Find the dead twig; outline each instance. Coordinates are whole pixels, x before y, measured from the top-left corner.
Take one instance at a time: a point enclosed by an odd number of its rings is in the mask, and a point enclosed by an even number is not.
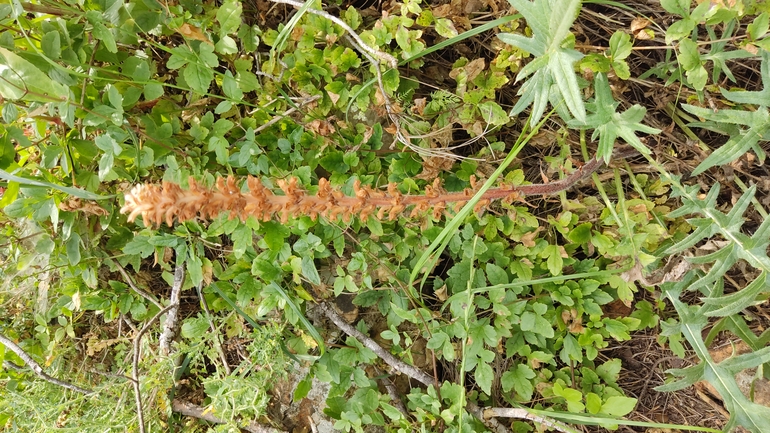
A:
[[[178,265],[175,270],[174,279],[170,297],[170,304],[177,306],[168,311],[168,315],[164,324],[164,328],[159,338],[159,351],[162,356],[167,356],[170,351],[170,344],[174,337],[174,331],[176,327],[178,316],[178,307],[181,294],[181,290],[185,277],[184,265]]]
[[[177,399],[172,400],[172,410],[183,415],[192,417],[216,424],[224,424],[227,422],[213,415],[204,408],[183,400]],[[248,425],[240,427],[241,429],[251,433],[284,433],[284,431],[260,424],[251,421]]]
[[[13,341],[4,335],[0,333],[0,342],[7,348],[14,352],[27,366],[31,368],[36,375],[46,381],[65,388],[87,395],[95,393],[92,390],[86,389],[62,380],[53,377],[47,374],[38,363],[19,346]],[[8,363],[16,367],[18,367],[16,364]]]
[[[144,298],[149,301],[159,309],[163,309],[163,305],[146,292],[138,288],[122,266],[119,263],[115,262],[115,265],[126,281],[126,282],[132,290]]]
[[[485,418],[492,418],[496,417],[507,418],[525,419],[542,425],[551,429],[566,433],[573,433],[575,430],[564,424],[554,420],[536,415],[531,413],[524,408],[487,408],[482,411],[482,416]]]
[[[134,338],[133,346],[132,379],[139,423],[139,429],[140,433],[145,433],[144,416],[142,406],[140,385],[138,375],[138,366],[140,355],[140,344],[143,336],[155,322],[164,314],[173,308],[175,308],[177,304],[172,303],[158,312],[152,319],[150,319]]]

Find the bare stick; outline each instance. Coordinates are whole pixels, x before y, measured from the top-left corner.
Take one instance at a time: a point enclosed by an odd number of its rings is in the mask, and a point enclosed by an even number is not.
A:
[[[151,319],[150,319],[134,338],[133,349],[132,376],[131,376],[133,385],[139,423],[139,427],[140,433],[145,433],[144,416],[142,406],[140,385],[138,375],[138,366],[140,355],[140,344],[143,336],[155,322],[157,320],[165,313],[178,305],[173,303],[162,309]]]
[[[80,387],[65,381],[57,379],[45,373],[40,365],[18,345],[10,339],[4,335],[0,333],[0,342],[7,348],[14,352],[27,366],[31,368],[36,375],[44,380],[59,386],[87,395],[94,393],[94,391]]]
[[[183,415],[192,417],[216,424],[224,424],[227,422],[213,415],[204,408],[179,399],[174,399],[172,402],[172,410]],[[240,428],[248,432],[255,433],[284,433],[284,431],[260,424],[251,421],[247,426]]]
[[[171,341],[174,337],[174,331],[176,327],[178,316],[178,307],[181,294],[181,290],[185,277],[184,265],[178,265],[175,270],[173,284],[170,296],[170,305],[176,305],[176,307],[169,310],[168,315],[164,324],[164,328],[159,338],[159,351],[161,355],[166,356],[169,354]]]
[[[355,39],[358,44],[363,50],[376,57],[381,61],[386,63],[392,68],[397,68],[398,64],[396,58],[389,54],[375,49],[369,46],[359,37],[357,33],[342,20],[322,10],[308,8],[306,12],[321,16],[328,19],[344,29],[349,35]],[[274,3],[287,4],[299,8],[304,6],[303,2],[292,0],[269,0]]]
[[[119,263],[115,262],[117,268],[124,278],[131,289],[141,296],[155,305],[159,309],[163,309],[163,306],[155,299],[151,295],[140,289],[136,286],[123,267]]]
[[[498,417],[524,419],[529,420],[555,430],[566,433],[573,433],[574,429],[569,428],[569,426],[551,419],[533,414],[528,411],[524,408],[487,408],[483,410],[483,417],[488,418]]]
[[[366,336],[349,324],[327,303],[319,303],[318,307],[324,315],[345,333],[359,340],[363,345],[371,350],[394,369],[428,386],[434,385],[434,378],[413,366],[407,364],[396,358],[370,338]],[[509,417],[530,420],[564,432],[571,433],[570,429],[562,424],[550,419],[532,414],[523,409],[516,409],[494,408],[483,410],[473,402],[469,401],[465,404],[468,412],[482,421],[490,428],[498,433],[505,433],[510,430],[493,417]]]
[[[320,303],[318,306],[322,313],[344,332],[349,335],[357,339],[366,347],[374,352],[389,365],[399,372],[408,376],[427,386],[434,385],[434,378],[415,367],[407,364],[396,358],[370,338],[366,336],[349,324],[326,303]]]

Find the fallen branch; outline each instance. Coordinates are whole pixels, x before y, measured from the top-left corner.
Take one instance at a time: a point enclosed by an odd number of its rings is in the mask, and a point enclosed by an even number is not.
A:
[[[549,428],[565,433],[574,433],[575,430],[564,424],[554,420],[536,415],[529,412],[523,408],[487,408],[483,410],[483,418],[489,418],[498,417],[507,418],[526,419],[542,425]]]
[[[172,402],[172,410],[183,415],[192,417],[216,424],[224,424],[227,422],[213,415],[204,408],[182,400],[174,399]],[[248,425],[240,427],[241,429],[251,433],[285,433],[284,431],[260,424],[251,421]]]
[[[163,308],[162,304],[149,294],[137,287],[133,281],[129,276],[125,270],[119,263],[115,262],[117,268],[126,281],[126,282],[132,290],[144,298],[149,301],[159,309]]]
[[[133,347],[132,375],[131,377],[133,386],[139,424],[139,429],[140,433],[145,433],[144,416],[142,406],[140,384],[138,376],[138,366],[140,355],[140,344],[143,336],[155,322],[157,320],[164,314],[178,305],[173,303],[158,312],[152,319],[150,319],[134,338]]]
[[[181,290],[185,277],[184,265],[178,265],[175,270],[173,284],[170,296],[170,305],[175,305],[175,307],[169,310],[162,333],[159,337],[159,351],[162,356],[167,356],[170,352],[170,344],[174,337],[174,330],[175,330],[178,318],[179,303],[181,294]]]
[[[345,321],[332,307],[325,303],[317,304],[322,313],[344,332],[360,341],[363,345],[371,350],[394,369],[427,386],[435,386],[435,382],[434,378],[420,370],[396,358],[370,338],[366,336]],[[481,410],[474,402],[467,402],[466,409],[492,429],[498,433],[507,433],[508,429],[493,418],[489,419],[484,418]]]
[[[0,341],[4,346],[12,351],[39,377],[53,384],[87,395],[95,393],[92,390],[86,389],[62,380],[53,377],[47,374],[38,363],[19,346],[9,338],[2,334],[0,334]],[[18,367],[17,365],[13,364],[14,366]]]

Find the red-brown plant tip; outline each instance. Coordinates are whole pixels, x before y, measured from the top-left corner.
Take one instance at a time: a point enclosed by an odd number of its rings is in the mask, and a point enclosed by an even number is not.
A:
[[[395,183],[389,183],[385,191],[375,189],[356,180],[353,186],[353,196],[346,195],[323,178],[319,179],[316,194],[310,194],[299,185],[297,178],[274,180],[282,194],[276,194],[255,177],[249,176],[244,183],[248,191],[244,192],[236,177],[217,178],[214,188],[206,188],[190,176],[188,189],[183,189],[175,183],[163,182],[160,186],[151,184],[136,185],[125,196],[125,203],[120,212],[128,215],[129,223],[141,216],[146,226],[157,227],[164,222],[170,226],[176,221],[182,222],[194,219],[210,220],[227,211],[230,217],[245,220],[251,215],[262,221],[276,219],[284,223],[291,218],[308,216],[314,220],[320,216],[332,220],[341,219],[348,223],[354,216],[364,220],[373,217],[379,220],[395,220],[410,208],[409,218],[425,216],[438,220],[451,208],[456,212],[475,195],[481,186],[472,175],[470,179],[471,188],[455,193],[448,193],[441,186],[441,181],[437,179],[425,188],[424,194],[405,195],[400,192]],[[551,183],[515,186],[507,185],[488,189],[474,207],[474,211],[479,212],[493,200],[501,199],[512,201],[526,195],[540,195],[553,194],[565,190],[594,171],[603,163],[599,160],[593,159],[565,179]]]

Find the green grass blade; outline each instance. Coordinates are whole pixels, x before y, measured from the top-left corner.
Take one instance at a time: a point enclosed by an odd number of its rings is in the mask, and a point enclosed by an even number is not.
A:
[[[89,200],[104,200],[114,198],[116,195],[111,195],[103,196],[77,188],[64,186],[44,181],[16,176],[4,170],[0,169],[0,179],[3,179],[7,181],[16,182],[21,185],[34,186],[54,189],[79,198]]]

